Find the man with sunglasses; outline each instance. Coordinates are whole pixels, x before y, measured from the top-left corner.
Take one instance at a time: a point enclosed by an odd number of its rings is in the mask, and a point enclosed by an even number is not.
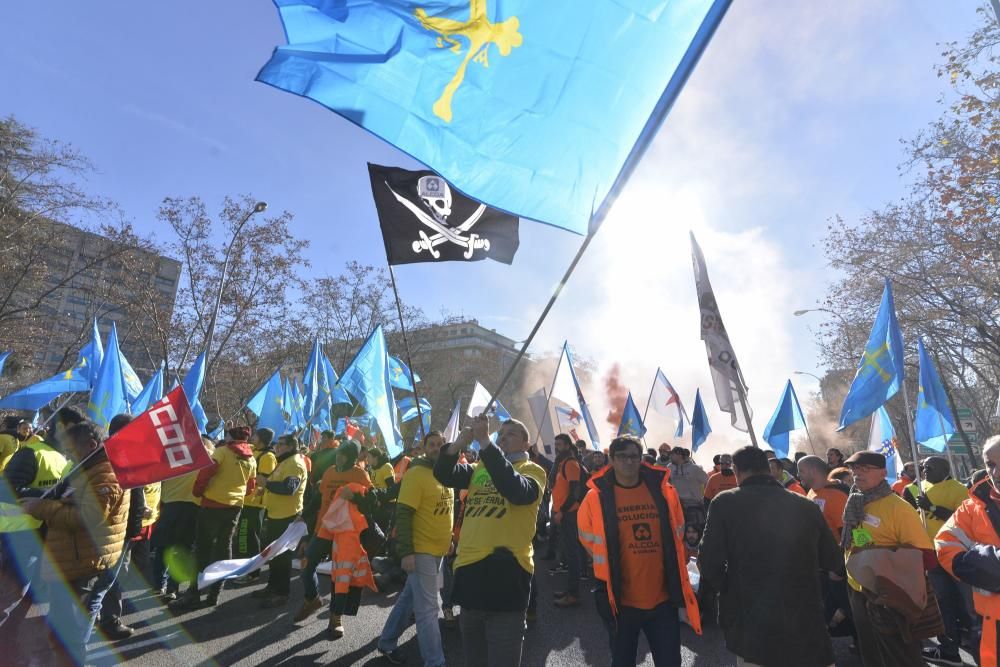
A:
[[[961,582],[972,586],[975,609],[983,618],[980,648],[980,663],[982,667],[998,667],[998,643],[1000,639],[1000,436],[993,436],[984,443],[983,455],[988,475],[971,489],[971,497],[963,502],[947,520],[935,538],[935,545],[941,566]]]
[[[612,667],[635,666],[640,630],[646,636],[656,667],[681,666],[679,609],[686,609],[689,622],[697,633],[701,633],[699,609],[688,577],[686,552],[683,541],[684,527],[683,511],[677,492],[669,482],[670,470],[643,463],[641,442],[633,436],[620,436],[610,444],[611,465],[594,474],[578,515],[580,541],[593,558],[595,579],[599,582],[595,593],[597,608],[608,629],[612,655]]]

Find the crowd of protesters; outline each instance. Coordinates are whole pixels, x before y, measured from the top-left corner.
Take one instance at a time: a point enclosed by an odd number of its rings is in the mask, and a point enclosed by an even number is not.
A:
[[[711,472],[701,469],[682,446],[647,449],[639,438],[620,436],[599,452],[563,433],[555,436],[553,462],[538,454],[523,423],[511,418],[492,433],[487,417],[477,417],[450,443],[434,430],[392,461],[379,446],[364,447],[362,437],[323,432],[311,448],[291,435],[233,425],[218,442],[204,437],[213,465],[181,477],[125,492],[101,448],[106,435],[74,408],[62,408],[47,433],[36,433],[23,419],[7,418],[0,436],[0,563],[5,585],[0,614],[0,636],[12,639],[33,601],[49,601],[48,622],[54,661],[82,665],[94,629],[111,641],[129,638],[120,586],[121,574],[133,566],[176,614],[217,604],[222,582],[200,589],[197,574],[216,561],[255,555],[300,520],[309,531],[297,552],[285,552],[242,579],[262,608],[285,608],[296,584],[305,592],[292,622],[305,624],[324,605],[318,581],[326,560],[331,581],[329,639],[343,638],[365,595],[402,585],[375,646],[392,665],[406,662],[397,642],[414,622],[422,663],[433,667],[446,664],[439,620],[462,631],[463,665],[518,666],[527,625],[538,615],[537,560],[553,560],[549,573],[565,574],[565,588],[553,595],[554,612],[581,605],[585,582],[607,633],[609,663],[635,666],[642,633],[656,665],[681,665],[682,625],[700,634],[703,625],[717,623],[740,665],[819,667],[835,663],[831,637],[847,636],[865,666],[961,665],[963,647],[983,666],[996,667],[1000,598],[1000,435],[983,444],[983,469],[965,483],[954,477],[947,458],[933,455],[903,469],[899,480],[887,480],[886,458],[875,451],[796,456],[795,462],[750,445],[714,458]],[[123,414],[110,422],[112,434],[131,419]]]

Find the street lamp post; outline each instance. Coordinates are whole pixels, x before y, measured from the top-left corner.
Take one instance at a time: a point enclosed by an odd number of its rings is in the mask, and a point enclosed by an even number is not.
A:
[[[232,250],[238,237],[244,226],[254,214],[262,212],[267,208],[267,202],[259,201],[254,206],[237,225],[226,251],[215,305],[207,334],[205,349],[206,368],[205,373],[207,378],[211,365],[210,349],[212,345],[218,315],[225,285]]]
[[[804,375],[809,376],[815,379],[822,384],[822,379],[818,376],[812,373],[800,371],[796,370],[797,371],[793,371],[793,374],[800,375]]]

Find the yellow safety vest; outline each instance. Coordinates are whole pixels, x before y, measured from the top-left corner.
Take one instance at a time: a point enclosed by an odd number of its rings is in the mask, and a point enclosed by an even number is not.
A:
[[[46,443],[41,441],[29,441],[22,444],[21,448],[33,450],[37,465],[36,477],[27,487],[35,489],[46,489],[55,485],[72,467],[72,463],[62,454]],[[23,512],[17,503],[0,503],[0,532],[14,532],[37,529],[41,526],[42,522]]]

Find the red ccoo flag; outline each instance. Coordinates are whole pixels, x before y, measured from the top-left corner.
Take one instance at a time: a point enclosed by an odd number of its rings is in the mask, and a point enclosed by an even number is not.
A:
[[[161,400],[139,415],[105,442],[106,453],[122,488],[130,489],[177,477],[210,465],[212,460],[201,439],[200,433],[182,387],[178,386]]]

